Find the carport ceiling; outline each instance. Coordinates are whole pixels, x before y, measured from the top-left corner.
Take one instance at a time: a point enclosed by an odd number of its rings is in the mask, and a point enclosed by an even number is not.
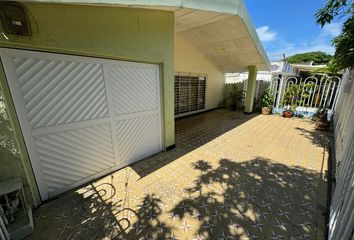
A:
[[[175,11],[175,34],[180,34],[193,45],[196,47],[223,72],[237,72],[246,70],[249,65],[256,65],[259,70],[269,70],[269,61],[260,42],[252,26],[251,29],[247,28],[245,21],[238,15],[197,10],[187,9],[179,9]],[[252,37],[252,29],[254,32]]]

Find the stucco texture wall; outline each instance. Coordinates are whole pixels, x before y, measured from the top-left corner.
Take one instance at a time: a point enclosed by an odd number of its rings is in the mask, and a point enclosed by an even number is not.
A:
[[[202,74],[207,74],[206,91],[206,110],[211,109],[218,107],[218,104],[221,103],[224,97],[225,84],[224,82],[223,73],[212,63],[196,48],[181,36],[177,34],[175,37],[174,62],[174,68],[175,72]]]
[[[27,9],[33,34],[28,36],[7,35],[8,39],[0,34],[0,47],[9,47],[88,56],[160,64],[162,81],[163,95],[164,139],[166,147],[174,144],[174,95],[173,62],[173,49],[174,33],[173,27],[174,19],[173,12],[142,9],[125,8],[105,6],[73,5],[63,4],[34,3],[23,2]],[[10,169],[16,169],[21,166],[19,156],[13,156],[9,153],[1,154],[10,154],[0,158],[0,175],[3,176],[3,172],[10,172]],[[6,102],[11,101],[7,87],[4,88]],[[9,123],[2,121],[0,128],[6,127]],[[0,78],[4,87],[4,78]],[[12,118],[16,122],[16,114]]]

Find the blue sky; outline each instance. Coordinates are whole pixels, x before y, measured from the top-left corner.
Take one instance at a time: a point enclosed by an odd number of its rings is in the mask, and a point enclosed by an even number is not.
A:
[[[331,44],[331,40],[340,33],[340,23],[336,22],[327,25],[323,28],[316,24],[314,15],[318,9],[325,5],[326,0],[244,0],[250,16],[267,53],[270,60],[272,61],[281,59],[284,52],[288,56],[298,53],[313,51],[322,51],[333,54],[334,50]]]

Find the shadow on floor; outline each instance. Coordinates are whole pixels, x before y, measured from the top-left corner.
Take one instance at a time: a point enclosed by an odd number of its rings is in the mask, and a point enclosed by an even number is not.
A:
[[[319,184],[325,184],[321,179],[318,172],[305,169],[301,167],[291,167],[263,158],[257,158],[242,162],[237,162],[226,159],[220,159],[217,167],[213,167],[209,162],[202,160],[192,163],[194,169],[201,173],[189,187],[184,189],[189,197],[182,197],[174,204],[167,198],[163,199],[152,193],[146,194],[138,202],[134,208],[124,207],[123,199],[115,199],[115,188],[110,184],[95,187],[89,186],[81,191],[66,196],[66,200],[54,208],[39,209],[36,230],[30,239],[179,239],[210,239],[316,239],[317,234],[317,199],[321,199],[317,191]],[[56,214],[56,218],[49,218],[45,221],[40,219]],[[179,194],[176,192],[170,192],[171,196]],[[56,213],[47,212],[51,209]],[[166,204],[171,207],[165,209]],[[54,200],[51,204],[56,205]]]
[[[322,172],[311,170],[298,166],[291,166],[277,162],[273,159],[262,157],[249,157],[240,159],[222,155],[209,159],[205,156],[196,154],[190,159],[180,161],[180,172],[173,174],[176,165],[171,165],[127,187],[121,184],[124,174],[108,176],[102,185],[97,182],[67,193],[60,198],[41,206],[35,213],[36,230],[29,239],[178,239],[325,239],[321,236],[324,226],[321,207],[325,206],[326,194],[326,183],[322,178]],[[241,113],[224,111],[215,111],[182,119],[176,121],[176,149],[150,157],[131,166],[142,178],[191,151],[258,115],[245,115]],[[314,144],[324,144],[324,142],[315,140],[316,135],[311,130],[298,128],[305,137],[312,139]],[[260,152],[252,156],[261,156]],[[322,158],[313,158],[319,162]]]
[[[175,120],[175,142],[176,148],[165,153],[160,153],[130,165],[131,168],[142,178],[170,163],[189,152],[209,142],[227,132],[239,126],[257,116],[259,114],[244,114],[243,112],[239,112],[226,110],[216,110],[181,118]]]
[[[297,127],[294,128],[299,131],[300,131],[300,135],[310,140],[313,145],[319,147],[323,149],[323,158],[321,170],[321,178],[325,178],[327,180],[329,174],[327,170],[323,170],[324,168],[325,162],[326,160],[328,161],[330,159],[326,159],[326,149],[328,148],[329,144],[328,132],[314,129],[312,130],[308,130],[303,128]]]
[[[302,128],[298,127],[294,128],[299,131],[300,131],[300,134],[310,140],[313,144],[314,145],[320,147],[325,148],[327,147],[329,143],[327,135],[328,135],[327,132],[313,129],[312,131]]]
[[[218,168],[213,169],[204,159],[194,163],[194,168],[201,170],[201,175],[194,183],[194,187],[186,189],[192,197],[188,199],[184,199],[177,204],[172,211],[183,221],[187,221],[189,216],[194,216],[198,223],[195,236],[206,239],[280,239],[292,237],[299,239],[313,239],[317,236],[316,229],[317,190],[319,184],[325,184],[321,179],[319,173],[298,166],[292,167],[273,162],[269,159],[257,158],[252,160],[239,163],[226,159],[220,159]]]

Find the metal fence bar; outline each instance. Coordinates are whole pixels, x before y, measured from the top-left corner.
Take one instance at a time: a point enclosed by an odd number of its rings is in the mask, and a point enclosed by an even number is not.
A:
[[[279,90],[282,85],[278,83],[281,83],[282,82],[281,78],[277,77],[276,77],[272,79],[271,84],[271,89],[273,96],[277,96],[279,92]],[[274,105],[278,106],[280,104],[276,101],[279,99],[275,98],[274,97],[273,103],[273,107]]]
[[[329,100],[330,98],[330,103],[328,104],[331,104],[332,98],[335,90],[336,84],[334,81],[333,84],[332,90],[330,96]],[[332,107],[333,109],[333,106]]]
[[[340,91],[342,83],[342,80],[338,77],[333,77],[336,78],[338,80],[338,84],[337,89],[338,94],[335,95],[334,100],[333,106],[332,109],[334,111],[336,109],[338,100],[339,98]]]
[[[312,88],[314,87],[311,87],[310,92],[310,96],[309,96],[310,98],[312,93],[312,99],[311,100],[310,107],[312,107],[313,102],[315,94],[315,90],[318,85],[318,79],[317,78],[313,78],[317,81],[313,83],[315,84],[314,89]]]

